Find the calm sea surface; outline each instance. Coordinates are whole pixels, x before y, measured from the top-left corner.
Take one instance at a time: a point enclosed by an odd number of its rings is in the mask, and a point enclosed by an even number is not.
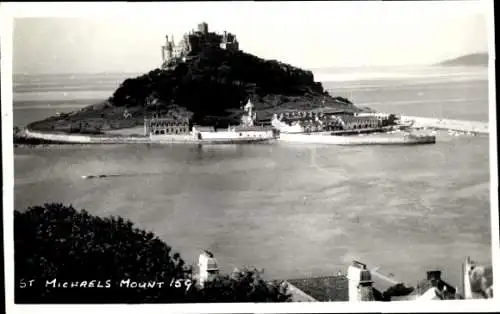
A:
[[[491,263],[488,137],[452,137],[443,132],[438,138],[438,144],[409,147],[344,147],[313,145],[271,144],[236,146],[148,146],[144,145],[82,146],[51,148],[15,148],[15,205],[17,209],[52,201],[69,203],[99,215],[120,215],[130,219],[140,227],[153,231],[193,264],[200,250],[208,249],[214,252],[225,272],[240,266],[255,266],[264,268],[268,278],[293,278],[336,274],[355,258],[413,284],[424,277],[427,269],[440,268],[452,285],[459,285],[460,265],[467,254],[480,262]],[[478,70],[462,75],[438,69],[381,77],[371,72],[352,77],[352,73],[319,73],[318,78],[329,78],[323,85],[337,95],[350,95],[358,103],[381,110],[413,115],[487,121],[488,112],[486,71]],[[14,124],[19,125],[59,112],[70,111],[108,96],[127,75],[28,76],[15,76],[14,107]],[[100,180],[81,180],[82,175],[103,173],[123,175]]]

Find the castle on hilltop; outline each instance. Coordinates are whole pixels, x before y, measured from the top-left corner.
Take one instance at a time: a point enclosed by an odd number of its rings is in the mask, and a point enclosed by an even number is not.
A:
[[[166,67],[169,63],[174,62],[185,61],[195,54],[201,51],[203,47],[212,46],[227,50],[235,51],[239,51],[239,44],[235,35],[224,31],[223,35],[212,32],[209,32],[207,23],[203,22],[198,25],[197,31],[193,30],[183,36],[182,40],[177,43],[176,45],[172,34],[170,41],[167,34],[165,44],[161,47],[162,57],[162,68]]]

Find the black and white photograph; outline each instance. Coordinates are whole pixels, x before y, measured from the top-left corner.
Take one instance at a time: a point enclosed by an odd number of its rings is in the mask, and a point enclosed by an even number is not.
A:
[[[429,310],[443,309],[442,303],[462,311],[472,307],[494,310],[494,278],[499,255],[495,82],[494,78],[493,1],[170,2],[130,3],[2,3],[2,128],[5,267],[8,307],[15,313],[25,305],[65,305],[65,312],[77,305],[131,305],[124,310],[134,313],[151,304],[165,312],[308,312],[323,309],[349,311],[400,308],[410,312],[425,304]]]

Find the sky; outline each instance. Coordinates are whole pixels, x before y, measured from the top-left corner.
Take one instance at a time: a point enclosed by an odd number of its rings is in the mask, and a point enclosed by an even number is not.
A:
[[[221,32],[225,30],[236,34],[242,50],[266,59],[274,59],[307,69],[342,66],[391,66],[431,64],[469,53],[488,51],[485,5],[479,1],[417,1],[401,2],[376,1],[372,2],[278,2],[258,3],[254,2],[190,3],[73,3],[69,6],[55,3],[11,4],[10,10],[15,17],[13,27],[13,72],[34,74],[47,73],[59,73],[146,72],[159,66],[161,62],[161,46],[164,42],[166,34],[172,35],[179,41],[184,33],[196,28],[198,23],[204,21],[208,23],[210,31]]]

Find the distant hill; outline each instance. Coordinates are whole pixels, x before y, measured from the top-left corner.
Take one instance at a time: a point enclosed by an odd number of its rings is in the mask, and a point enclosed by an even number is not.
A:
[[[487,51],[482,53],[478,53],[470,54],[451,59],[438,63],[437,65],[444,66],[488,66],[488,55]]]

